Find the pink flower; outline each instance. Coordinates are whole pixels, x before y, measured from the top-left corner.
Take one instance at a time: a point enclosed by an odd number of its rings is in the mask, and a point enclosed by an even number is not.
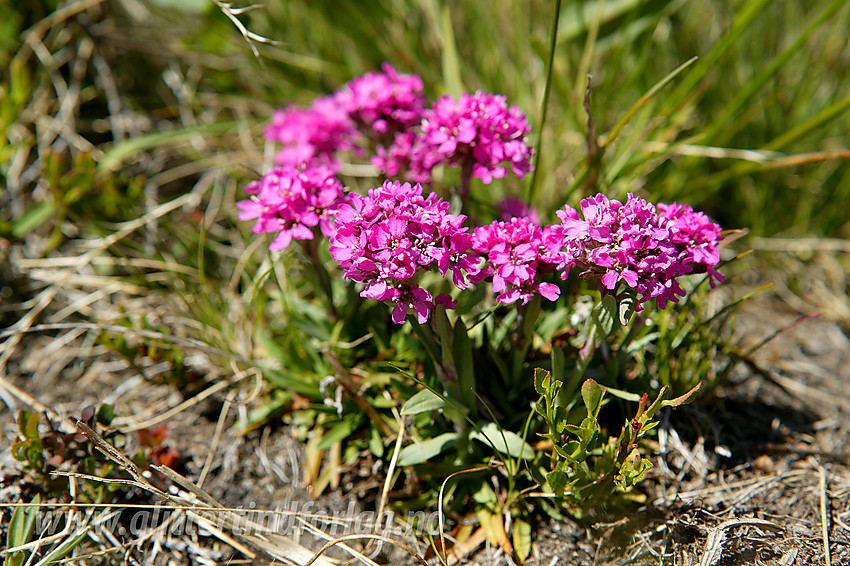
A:
[[[669,205],[660,202],[658,208],[660,216],[670,220],[668,226],[673,243],[685,254],[683,261],[703,265],[709,275],[709,282],[713,288],[717,282],[722,282],[725,278],[713,268],[718,263],[720,258],[717,246],[721,238],[720,233],[720,227],[714,223],[702,212],[695,212],[690,206],[673,203]]]
[[[330,231],[330,218],[339,208],[345,199],[343,186],[334,176],[330,169],[323,167],[306,167],[300,170],[290,166],[274,167],[259,180],[248,184],[244,190],[253,197],[237,203],[240,220],[256,220],[252,230],[256,233],[270,233],[278,234],[269,247],[273,250],[282,250],[290,244],[292,239],[312,240],[317,227],[327,236]]]
[[[446,96],[439,99],[425,116],[422,125],[423,143],[428,147],[420,158],[428,170],[439,162],[451,165],[461,165],[465,162],[472,163],[473,175],[488,184],[495,178],[503,178],[507,170],[502,164],[508,164],[515,175],[521,178],[532,169],[531,160],[531,149],[525,142],[525,136],[531,130],[522,111],[516,106],[508,107],[505,96],[487,94],[479,91],[472,95],[464,93],[458,101]]]
[[[418,182],[430,182],[432,169],[439,164],[461,167],[467,165],[471,167],[472,175],[489,184],[495,178],[504,178],[509,167],[515,175],[522,177],[532,169],[530,148],[525,141],[525,135],[531,131],[524,114],[517,106],[508,107],[504,96],[477,92],[473,95],[463,93],[459,101],[445,95],[423,114],[420,130],[410,129],[397,133],[389,147],[379,147],[373,162],[380,170],[389,175],[401,175]]]
[[[484,267],[474,281],[478,282],[488,276],[492,276],[493,291],[499,294],[496,301],[506,304],[521,300],[524,305],[537,293],[553,302],[559,297],[560,289],[555,285],[542,281],[542,277],[554,271],[560,259],[559,241],[550,234],[551,227],[542,228],[526,217],[515,217],[508,221],[494,222],[488,226],[477,228],[474,234],[473,249],[481,254],[485,259]]]
[[[344,277],[365,284],[360,296],[393,303],[392,320],[400,325],[411,309],[422,324],[435,306],[431,294],[419,285],[420,278],[425,272],[436,271],[445,278],[450,271],[453,283],[460,289],[468,288],[467,277],[478,273],[478,256],[470,249],[472,239],[462,224],[466,217],[448,214],[449,204],[433,193],[423,197],[421,186],[387,180],[381,187],[370,190],[367,196],[352,194],[349,202],[341,207],[334,222],[334,232],[330,239],[330,253],[344,271]],[[440,301],[448,307],[451,303],[440,296]]]
[[[338,169],[337,152],[357,150],[356,141],[359,135],[353,122],[345,109],[331,96],[317,97],[309,108],[303,109],[291,105],[285,109],[275,111],[272,116],[272,123],[264,130],[265,139],[284,145],[281,151],[276,155],[275,162],[279,165],[299,166],[304,164],[321,165],[334,169]]]
[[[580,268],[582,278],[598,280],[602,288],[613,292],[621,282],[639,293],[639,305],[653,297],[659,308],[665,308],[667,300],[676,302],[684,293],[676,279],[681,275],[692,272],[692,263],[702,263],[712,278],[723,279],[712,267],[720,260],[716,250],[720,229],[703,215],[680,205],[659,205],[660,214],[654,206],[643,199],[630,194],[625,205],[600,194],[583,200],[581,204],[581,215],[569,206],[557,213],[561,221],[555,232],[560,237],[562,253],[558,267],[565,279],[571,267]]]
[[[381,73],[370,72],[351,80],[341,89],[335,93],[335,100],[344,111],[374,139],[381,139],[419,124],[426,107],[422,79],[416,75],[400,74],[388,63],[383,63]]]

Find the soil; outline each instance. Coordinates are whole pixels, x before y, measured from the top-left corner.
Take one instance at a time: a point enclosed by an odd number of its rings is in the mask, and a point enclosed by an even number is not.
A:
[[[824,316],[799,319],[801,315],[773,295],[746,302],[737,315],[736,330],[742,352],[780,329],[785,329],[760,350],[742,360],[712,401],[680,408],[664,416],[658,437],[658,456],[649,480],[641,486],[646,501],[623,514],[604,509],[592,510],[582,519],[555,520],[543,515],[535,517],[533,553],[527,564],[552,566],[636,564],[715,565],[750,564],[800,565],[811,564],[850,564],[850,364],[850,341],[840,322]],[[166,443],[181,453],[185,476],[195,481],[207,465],[202,489],[226,507],[244,510],[271,509],[314,514],[313,524],[328,536],[369,528],[344,522],[374,509],[382,480],[380,463],[368,470],[350,468],[338,488],[315,499],[304,485],[305,450],[291,428],[264,428],[243,436],[233,425],[244,412],[252,387],[245,382],[238,387],[223,390],[168,417]],[[137,378],[128,366],[97,350],[84,365],[79,360],[83,336],[71,337],[59,348],[55,336],[33,333],[25,336],[7,367],[5,379],[60,415],[79,415],[84,407],[107,400],[116,405],[116,414],[135,417],[123,425],[131,428],[202,391],[208,383],[190,384],[186,389]],[[223,538],[201,530],[193,537],[157,542],[163,561],[203,563],[244,560],[245,555]],[[14,410],[21,402],[7,392],[0,407],[0,475],[8,475],[0,493],[3,501],[21,501],[22,495],[11,475],[16,467],[8,449],[15,436]],[[484,542],[464,560],[473,565],[514,564],[510,556]],[[312,551],[323,545],[321,532],[315,537],[304,524],[291,523],[285,533]],[[374,557],[379,563],[416,564],[403,550],[385,544]],[[425,538],[395,528],[379,531],[425,553]],[[129,547],[117,550],[114,561],[139,559],[139,551]],[[328,515],[344,521],[338,529],[326,521]],[[12,510],[5,508],[0,522],[6,527]],[[127,450],[130,454],[139,443],[131,434]],[[328,555],[343,559],[347,553],[335,548]],[[133,501],[156,498],[135,492]]]

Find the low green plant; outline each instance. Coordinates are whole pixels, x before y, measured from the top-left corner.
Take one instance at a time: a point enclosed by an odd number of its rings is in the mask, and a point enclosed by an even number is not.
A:
[[[27,506],[20,506],[15,509],[9,524],[7,535],[4,564],[8,566],[22,566],[26,564],[32,564],[36,566],[46,566],[57,563],[67,556],[85,539],[88,534],[87,529],[59,543],[47,545],[47,549],[42,552],[42,556],[36,560],[35,551],[30,549],[12,550],[26,545],[32,542],[35,534],[36,519],[39,512],[42,500],[40,495],[36,495]]]
[[[17,414],[18,436],[10,448],[12,457],[21,465],[17,480],[23,491],[35,497],[41,497],[46,501],[57,500],[69,502],[68,479],[62,474],[67,472],[100,478],[128,479],[128,475],[92,446],[84,434],[77,432],[63,432],[48,421],[46,430],[40,430],[39,413],[22,410]],[[144,468],[152,463],[168,465],[174,467],[180,465],[180,455],[165,442],[169,430],[163,425],[156,429],[141,429],[135,433],[140,448],[131,457],[137,465]],[[127,435],[110,426],[114,416],[110,405],[101,405],[96,408],[92,406],[85,408],[81,416],[82,421],[100,433],[106,442],[119,450],[127,448]],[[86,503],[107,503],[120,496],[128,496],[123,485],[116,483],[83,481],[79,485],[75,501]]]

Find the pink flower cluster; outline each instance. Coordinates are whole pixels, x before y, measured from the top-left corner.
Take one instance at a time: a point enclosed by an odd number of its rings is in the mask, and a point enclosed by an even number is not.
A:
[[[354,79],[332,95],[319,97],[306,109],[290,106],[273,114],[271,123],[265,130],[266,140],[284,145],[274,160],[280,165],[318,164],[338,168],[337,154],[341,152],[363,153],[363,138],[378,140],[392,135],[397,131],[412,127],[420,122],[426,106],[422,82],[418,76],[399,74],[391,65],[384,63],[382,73],[368,73]]]
[[[392,320],[401,324],[411,309],[423,323],[439,301],[453,308],[447,295],[433,296],[419,284],[424,273],[435,272],[461,289],[490,280],[499,303],[527,302],[537,294],[553,302],[560,296],[560,287],[545,280],[555,272],[563,279],[575,268],[583,279],[596,280],[603,292],[619,293],[630,288],[638,298],[638,307],[653,298],[660,309],[684,294],[676,278],[691,272],[708,272],[711,285],[724,279],[714,268],[719,261],[720,227],[685,204],[653,204],[630,194],[625,203],[599,195],[582,200],[579,211],[568,206],[557,212],[561,223],[541,227],[536,211],[517,199],[507,199],[499,205],[502,220],[471,230],[463,224],[467,217],[448,213],[449,204],[434,194],[424,195],[420,184],[387,181],[364,196],[347,192],[335,176],[340,151],[364,155],[368,143],[377,152],[371,159],[384,173],[427,184],[436,165],[461,167],[463,190],[472,175],[487,183],[506,175],[508,169],[521,178],[532,169],[531,150],[524,139],[531,129],[519,107],[507,105],[505,97],[480,92],[462,95],[459,100],[444,96],[427,109],[420,77],[403,75],[386,63],[380,72],[356,77],[334,94],[317,98],[308,109],[291,107],[275,112],[265,134],[268,139],[284,145],[271,171],[245,188],[251,199],[238,202],[240,220],[255,220],[253,232],[275,234],[270,250],[284,250],[294,239],[311,240],[321,232],[330,240],[330,253],[343,270],[346,278],[363,284],[361,296],[393,303]]]
[[[414,310],[421,324],[425,322],[434,306],[434,300],[429,292],[419,286],[419,277],[425,272],[435,270],[445,278],[450,271],[453,283],[462,290],[468,287],[465,275],[473,276],[478,273],[479,258],[471,249],[472,237],[462,225],[466,217],[448,213],[449,204],[432,193],[424,198],[421,186],[387,180],[381,187],[369,191],[366,198],[353,193],[349,204],[343,205],[337,213],[333,233],[330,237],[330,253],[344,271],[344,277],[365,284],[361,296],[394,303],[392,318],[397,324],[402,324],[410,308]]]
[[[655,206],[641,198],[630,194],[625,205],[600,194],[581,201],[581,215],[570,206],[556,213],[562,222],[557,228],[561,239],[562,253],[558,267],[565,279],[571,266],[581,270],[581,276],[586,279],[597,279],[605,289],[614,290],[621,281],[639,294],[639,305],[652,298],[659,308],[665,308],[668,300],[676,302],[684,293],[677,281],[677,277],[692,272],[695,266],[702,265],[712,273],[713,279],[722,280],[722,276],[712,269],[718,261],[717,244],[720,239],[720,229],[703,215],[680,205],[660,205],[662,213],[658,213]]]
[[[326,237],[331,233],[330,218],[346,200],[343,185],[335,178],[332,169],[321,166],[299,168],[287,165],[274,168],[260,179],[247,185],[245,191],[253,197],[237,203],[240,221],[256,219],[253,229],[255,233],[272,233],[277,235],[270,246],[270,250],[281,250],[287,247],[293,239],[309,240],[314,238],[314,232],[317,226]]]
[[[335,94],[335,100],[344,111],[357,123],[381,137],[393,134],[398,131],[405,130],[419,124],[426,107],[426,99],[423,93],[423,81],[416,75],[400,74],[389,63],[383,63],[381,73],[369,72],[350,81]]]
[[[670,232],[670,238],[680,251],[684,261],[703,266],[708,274],[712,287],[717,282],[723,282],[723,276],[714,269],[720,258],[717,245],[720,239],[720,227],[714,223],[702,212],[695,212],[689,205],[658,203],[657,208],[661,217],[667,219]]]
[[[538,294],[553,302],[560,296],[560,289],[555,285],[541,280],[546,274],[554,272],[561,256],[559,239],[550,226],[542,228],[527,217],[515,217],[507,221],[494,222],[490,225],[477,228],[474,233],[473,249],[486,259],[484,267],[476,278],[476,282],[487,276],[492,276],[493,291],[499,294],[496,301],[507,304],[520,300],[525,304],[534,296]]]
[[[523,112],[516,106],[509,107],[504,96],[483,93],[479,91],[472,95],[464,93],[458,101],[446,96],[439,99],[424,115],[421,126],[421,132],[405,131],[399,133],[389,148],[380,148],[372,163],[391,176],[407,170],[409,179],[428,182],[433,168],[439,164],[451,166],[471,167],[472,175],[488,185],[495,178],[503,178],[508,170],[503,164],[510,166],[514,174],[521,178],[532,169],[531,150],[524,139],[530,128]]]
[[[531,131],[526,118],[518,106],[508,106],[504,96],[483,93],[463,94],[458,101],[445,95],[428,109],[421,78],[410,74],[402,74],[385,62],[381,72],[371,72],[353,79],[333,94],[319,97],[307,108],[291,106],[275,112],[265,132],[266,140],[283,145],[275,159],[278,165],[321,165],[339,170],[339,153],[350,152],[363,157],[367,150],[375,150],[370,160],[387,176],[402,176],[417,183],[430,183],[432,170],[438,165],[466,168],[463,175],[477,177],[487,184],[506,175],[508,167],[520,178],[531,170],[531,150],[524,138]]]
[[[351,151],[357,148],[358,133],[354,122],[349,116],[348,112],[331,96],[324,96],[316,99],[309,108],[303,109],[291,105],[285,109],[275,111],[272,116],[272,123],[264,130],[265,139],[284,145],[275,158],[277,165],[299,166],[305,164],[325,166],[338,169],[337,153],[343,151]]]

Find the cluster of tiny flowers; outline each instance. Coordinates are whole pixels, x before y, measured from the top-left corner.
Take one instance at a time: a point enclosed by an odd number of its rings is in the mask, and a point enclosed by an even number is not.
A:
[[[356,78],[331,95],[318,97],[307,109],[291,105],[285,109],[274,111],[271,123],[265,130],[265,139],[283,146],[274,159],[278,165],[324,165],[337,169],[339,165],[337,154],[344,151],[363,154],[363,139],[381,140],[392,137],[394,133],[420,124],[426,105],[422,82],[419,76],[400,74],[389,64],[384,64],[381,73],[371,72]]]
[[[695,266],[701,264],[719,280],[721,276],[712,269],[719,259],[716,248],[720,238],[720,229],[703,215],[680,205],[660,205],[662,213],[658,213],[655,206],[641,198],[630,194],[625,204],[600,194],[581,201],[581,215],[570,206],[556,213],[562,222],[557,228],[562,245],[559,267],[564,278],[572,266],[581,270],[581,276],[586,279],[597,279],[605,289],[614,290],[621,281],[637,291],[639,304],[654,298],[659,308],[665,308],[667,300],[676,302],[684,293],[677,281],[677,277],[694,271]]]
[[[423,82],[417,75],[401,74],[388,63],[383,63],[381,72],[369,72],[350,81],[335,94],[336,101],[347,114],[366,130],[374,133],[376,138],[381,138],[412,127],[420,123],[427,104],[423,91]]]
[[[314,230],[318,227],[327,238],[331,231],[330,218],[345,201],[344,186],[335,178],[332,170],[323,166],[307,166],[302,168],[286,165],[275,167],[260,179],[247,185],[245,191],[253,197],[237,203],[240,221],[257,219],[252,230],[256,233],[267,233],[278,234],[270,246],[270,250],[281,250],[287,247],[293,239],[309,240],[314,238]]]
[[[527,302],[537,294],[553,302],[560,296],[560,288],[543,280],[556,271],[564,280],[573,268],[584,278],[597,281],[601,289],[616,293],[621,285],[634,290],[639,307],[652,298],[660,309],[684,294],[676,278],[691,272],[707,272],[712,285],[724,279],[714,268],[719,261],[720,227],[685,204],[653,204],[630,194],[625,204],[600,195],[582,200],[579,211],[568,206],[557,212],[560,224],[541,226],[536,211],[518,199],[505,199],[499,206],[500,220],[472,231],[462,224],[467,217],[448,213],[449,204],[432,193],[424,197],[420,183],[430,183],[432,170],[439,165],[462,168],[462,189],[473,175],[487,184],[511,171],[521,178],[532,169],[531,150],[524,139],[531,129],[520,108],[508,105],[504,96],[482,93],[464,94],[457,100],[445,95],[427,109],[420,77],[400,73],[387,63],[382,69],[351,80],[334,94],[317,98],[307,109],[291,106],[275,112],[264,137],[283,146],[275,159],[277,167],[244,189],[252,198],[238,203],[240,220],[255,220],[253,232],[275,234],[269,249],[284,250],[294,239],[309,240],[321,233],[330,239],[330,251],[348,279],[363,284],[362,296],[393,303],[392,320],[401,324],[411,309],[423,323],[438,301],[454,308],[446,295],[434,297],[418,283],[423,272],[435,271],[461,289],[490,280],[499,303]],[[389,177],[401,176],[418,184],[388,181],[365,196],[348,194],[334,175],[340,169],[339,152],[349,152],[363,157],[368,149],[373,149],[372,162]]]
[[[555,301],[560,295],[560,290],[556,285],[542,281],[542,277],[555,271],[561,255],[558,234],[549,226],[542,228],[527,217],[514,217],[507,221],[494,222],[488,226],[479,227],[474,232],[473,249],[485,258],[484,268],[474,280],[479,281],[488,276],[492,276],[493,291],[499,293],[497,301],[507,305],[520,299],[524,305],[535,295],[540,295],[551,301]]]
[[[478,273],[478,255],[471,251],[472,237],[462,225],[466,217],[448,213],[449,204],[432,193],[424,198],[421,186],[387,180],[381,187],[370,190],[365,197],[352,193],[349,203],[342,206],[336,215],[330,240],[330,253],[343,270],[345,278],[365,284],[360,296],[393,303],[392,319],[395,323],[402,324],[410,308],[415,312],[420,323],[425,323],[434,307],[434,299],[428,291],[420,287],[418,280],[422,273],[436,269],[444,278],[450,272],[453,283],[461,290],[469,286],[465,275],[473,276]],[[438,296],[437,301],[451,302]]]
[[[268,141],[282,144],[282,148],[275,157],[275,162],[279,165],[301,166],[305,164],[327,166],[337,170],[338,164],[336,154],[341,151],[356,150],[358,134],[355,124],[345,109],[339,105],[333,96],[324,96],[316,98],[309,108],[304,109],[291,105],[285,109],[274,111],[271,123],[265,130],[264,135]]]
[[[421,132],[415,134],[409,131],[398,134],[392,146],[387,149],[381,148],[373,161],[382,171],[393,175],[406,170],[409,178],[423,182],[430,178],[431,170],[438,164],[453,166],[470,166],[473,176],[488,184],[495,178],[505,177],[507,164],[520,179],[531,170],[531,149],[524,139],[530,128],[524,114],[517,106],[508,107],[505,96],[484,93],[479,91],[472,95],[464,93],[458,101],[446,96],[437,100],[425,114],[421,126]]]
[[[433,168],[439,165],[466,168],[464,175],[477,177],[487,184],[506,175],[508,168],[521,178],[532,169],[531,149],[524,139],[531,130],[523,112],[516,106],[509,107],[504,96],[482,93],[462,94],[459,101],[445,95],[428,108],[421,77],[410,74],[402,74],[385,62],[381,72],[370,72],[352,80],[331,95],[319,97],[307,108],[292,106],[274,112],[271,123],[265,130],[266,140],[283,145],[274,160],[279,165],[322,165],[339,170],[339,153],[350,152],[362,157],[369,150],[375,150],[370,160],[384,174],[391,177],[400,176],[417,183],[430,183]]]
[[[689,205],[659,203],[657,206],[659,215],[668,220],[667,226],[670,232],[670,238],[680,251],[683,261],[704,266],[709,276],[709,282],[713,288],[716,282],[722,282],[724,277],[713,268],[720,260],[718,245],[720,238],[720,227],[711,221],[704,213],[694,211]]]

